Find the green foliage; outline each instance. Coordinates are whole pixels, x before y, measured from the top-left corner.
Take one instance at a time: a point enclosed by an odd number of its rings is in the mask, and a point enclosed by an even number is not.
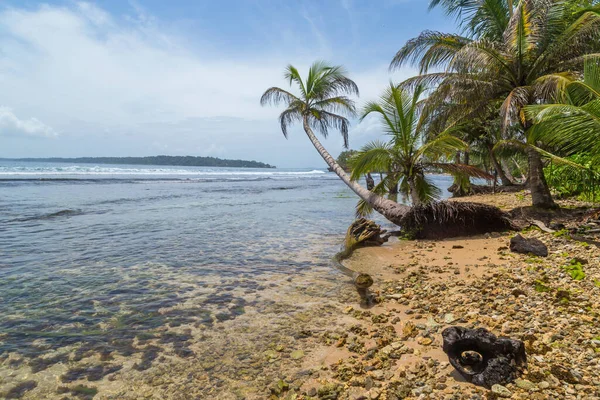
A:
[[[566,158],[587,168],[577,170],[564,165],[556,165],[550,164],[544,169],[547,181],[551,188],[555,190],[562,197],[571,197],[576,196],[580,200],[593,202],[600,201],[600,166],[592,164],[594,158],[588,154],[577,154]]]
[[[583,267],[581,263],[574,260],[572,260],[570,264],[562,267],[571,277],[574,280],[583,280],[586,276],[583,270]]]
[[[455,129],[449,129],[435,135],[428,135],[423,123],[422,104],[425,87],[419,84],[412,90],[404,89],[391,83],[378,101],[368,102],[363,109],[361,120],[372,114],[379,118],[382,131],[389,136],[389,141],[372,141],[361,148],[351,160],[352,173],[350,178],[357,180],[366,173],[384,171],[386,176],[372,191],[377,194],[393,193],[395,188],[406,198],[410,198],[414,205],[432,202],[440,197],[441,192],[426,175],[427,170],[434,168],[468,177],[473,176],[484,178],[489,176],[484,172],[471,166],[441,162],[451,155],[468,147],[465,142],[453,135]],[[371,210],[362,202],[357,207],[357,214],[362,215]]]
[[[108,164],[147,165],[189,166],[229,167],[244,168],[274,168],[276,167],[260,162],[254,161],[222,159],[213,157],[175,156],[158,155],[160,156],[136,157],[91,157],[69,158],[31,158],[15,159],[19,161],[58,162],[81,163]]]
[[[594,279],[594,284],[595,286],[600,288],[600,280],[596,279]]]
[[[456,17],[465,36],[427,31],[406,43],[397,53],[391,63],[391,69],[408,64],[418,65],[422,74],[404,81],[403,85],[410,87],[421,84],[435,87],[424,107],[432,126],[454,126],[478,120],[499,122],[500,138],[489,131],[487,140],[478,139],[480,145],[494,143],[493,152],[501,152],[505,146],[514,154],[526,155],[532,163],[538,163],[538,155],[578,168],[563,156],[573,154],[554,144],[554,138],[561,135],[539,135],[532,127],[536,119],[534,115],[523,111],[529,106],[543,106],[553,102],[569,83],[577,79],[583,71],[583,60],[586,55],[600,53],[600,9],[596,2],[582,1],[432,0],[430,6],[443,8],[448,14]],[[536,175],[531,177],[533,203],[542,207],[553,207],[553,203],[541,169],[536,168],[528,173]],[[600,101],[587,111],[595,116],[584,124],[585,130],[576,135],[583,138],[600,123]],[[600,148],[598,135],[588,136],[587,142]],[[573,130],[575,124],[563,123],[565,130]],[[489,148],[481,150],[481,145],[478,150],[479,154],[490,154]],[[498,154],[505,162],[510,159],[507,154]],[[494,168],[498,170],[496,159]]]
[[[278,87],[271,87],[264,92],[260,100],[261,105],[277,104],[284,103],[287,108],[279,116],[280,125],[283,135],[287,138],[289,125],[299,122],[306,123],[310,128],[317,131],[327,138],[330,128],[338,129],[342,135],[344,147],[348,148],[348,135],[349,121],[344,115],[355,116],[355,102],[346,95],[358,95],[359,91],[355,82],[348,78],[346,70],[340,66],[332,66],[322,61],[316,61],[310,66],[306,80],[302,78],[298,70],[292,65],[288,65],[285,71],[284,76],[290,85],[295,84],[298,94],[294,94]]]
[[[541,293],[545,292],[549,292],[553,289],[551,287],[547,286],[544,282],[540,280],[536,280],[534,284],[534,288],[536,292],[540,292]]]
[[[563,229],[553,233],[553,236],[558,238],[562,238],[562,237],[566,238],[570,238],[570,234],[569,230],[565,229]]]
[[[350,162],[351,158],[357,154],[357,150],[345,150],[340,153],[336,161],[345,171],[350,171]]]

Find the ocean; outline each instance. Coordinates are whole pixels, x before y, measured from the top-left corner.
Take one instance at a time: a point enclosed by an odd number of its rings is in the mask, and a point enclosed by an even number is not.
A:
[[[348,279],[334,268],[330,260],[340,248],[345,231],[354,218],[355,195],[333,174],[323,169],[248,169],[160,166],[105,165],[0,161],[0,395],[29,382],[22,398],[58,398],[75,383],[85,384],[101,398],[134,398],[144,392],[151,398],[257,398],[285,366],[294,364],[287,357],[272,360],[264,354],[275,346],[306,349],[299,327],[326,325],[332,314],[357,298]],[[445,193],[451,177],[433,176]],[[378,217],[376,221],[393,228]]]

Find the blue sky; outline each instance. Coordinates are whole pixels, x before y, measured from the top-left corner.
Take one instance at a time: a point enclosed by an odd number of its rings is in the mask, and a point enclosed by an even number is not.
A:
[[[214,1],[114,0],[93,2],[8,0],[0,3],[0,157],[191,155],[254,159],[285,167],[324,167],[323,162],[310,144],[299,126],[292,130],[288,141],[284,139],[277,124],[278,108],[261,108],[258,101],[265,88],[286,85],[282,77],[284,67],[290,62],[303,71],[317,58],[344,65],[362,90],[358,105],[379,95],[391,78],[397,82],[416,73],[408,67],[391,74],[386,70],[393,55],[406,41],[426,29],[454,32],[455,24],[438,10],[428,11],[426,0],[364,0]],[[350,134],[350,144],[353,149],[381,135],[376,120],[368,119],[359,124],[354,120]],[[336,156],[343,149],[339,135],[332,134],[323,144]]]

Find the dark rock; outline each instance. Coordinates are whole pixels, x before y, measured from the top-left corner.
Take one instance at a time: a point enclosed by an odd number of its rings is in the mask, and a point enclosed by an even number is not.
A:
[[[579,257],[575,257],[571,260],[571,264],[573,265],[578,264],[585,265],[589,264],[589,261],[586,259]]]
[[[461,245],[454,245],[453,244],[452,249],[462,249],[465,247]]]
[[[503,338],[498,338],[490,332],[483,328],[471,329],[456,326],[447,328],[442,332],[443,340],[443,350],[448,355],[450,363],[454,366],[463,377],[472,383],[490,388],[494,383],[503,385],[514,381],[520,374],[522,369],[526,367],[527,362],[524,343],[518,340]]]
[[[22,382],[17,385],[8,391],[3,397],[7,399],[19,399],[23,397],[25,393],[36,388],[37,386],[37,382],[32,380]]]
[[[546,257],[548,256],[548,249],[546,245],[538,239],[532,238],[525,238],[519,234],[518,234],[510,240],[510,250],[517,253],[528,254],[532,254],[537,256]]]
[[[552,223],[549,225],[550,229],[558,231],[562,230],[566,228],[564,224],[554,222],[556,223]]]
[[[564,367],[559,365],[552,365],[551,367],[551,371],[552,375],[553,375],[560,380],[571,384],[578,384],[580,381],[571,371]]]

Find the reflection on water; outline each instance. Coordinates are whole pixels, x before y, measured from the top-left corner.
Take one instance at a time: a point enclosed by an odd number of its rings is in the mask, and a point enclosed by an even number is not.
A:
[[[112,167],[109,172],[75,167],[58,171],[47,165],[0,164],[0,396],[12,398],[239,398],[263,398],[268,386],[286,370],[302,374],[299,361],[289,355],[299,348],[308,353],[317,340],[319,328],[334,323],[338,308],[355,298],[346,277],[331,269],[329,259],[337,250],[345,230],[353,218],[355,199],[334,175],[311,171],[281,171],[265,176],[264,171],[191,168],[140,172]]]

